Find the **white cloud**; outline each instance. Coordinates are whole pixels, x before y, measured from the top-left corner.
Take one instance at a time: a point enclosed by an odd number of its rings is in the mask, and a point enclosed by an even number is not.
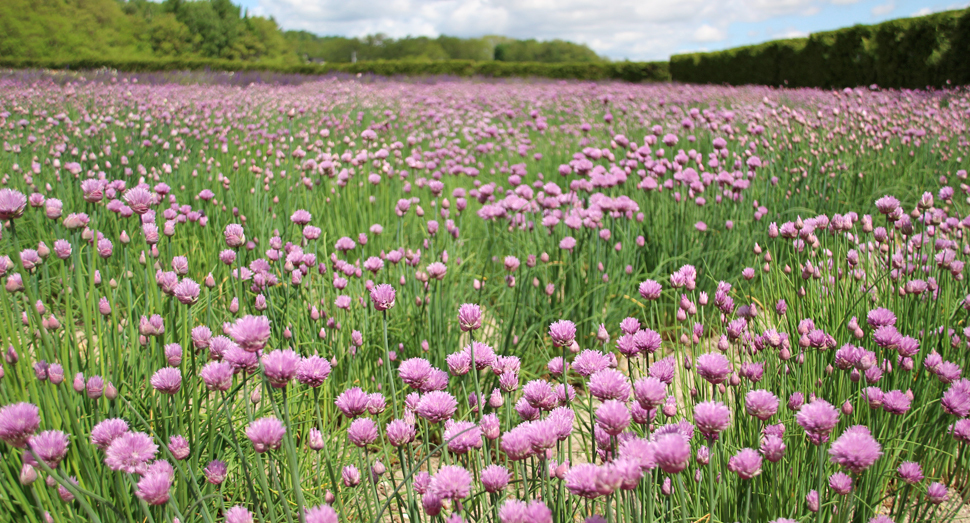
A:
[[[693,34],[693,40],[697,42],[716,42],[726,39],[726,34],[724,30],[705,24],[696,29]]]
[[[895,10],[896,6],[894,1],[890,0],[888,3],[882,4],[874,6],[871,10],[872,15],[876,17],[881,17],[889,14]]]
[[[703,43],[726,42],[733,23],[753,24],[783,16],[809,16],[828,5],[850,3],[858,0],[702,0],[614,0],[610,2],[599,0],[257,0],[263,13],[272,14],[284,29],[300,29],[323,35],[361,36],[381,32],[393,37],[450,35],[468,37],[496,34],[517,38],[560,39],[588,44],[597,53],[614,58],[647,59],[666,59],[669,55],[682,50],[695,50]]]

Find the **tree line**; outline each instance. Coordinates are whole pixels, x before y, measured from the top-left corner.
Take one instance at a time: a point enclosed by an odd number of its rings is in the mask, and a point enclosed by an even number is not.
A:
[[[93,58],[128,59],[212,59],[292,65],[302,63],[349,63],[355,61],[394,60],[461,60],[521,62],[576,62],[597,63],[606,61],[585,45],[562,41],[517,40],[500,36],[461,38],[450,36],[393,38],[380,34],[356,38],[317,35],[307,31],[283,31],[272,17],[253,16],[229,0],[166,0],[159,2],[148,0],[2,0],[0,9],[0,59],[60,59]]]

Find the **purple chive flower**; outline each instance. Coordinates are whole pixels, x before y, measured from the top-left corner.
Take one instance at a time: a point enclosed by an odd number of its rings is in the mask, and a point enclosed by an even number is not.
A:
[[[599,468],[596,464],[584,463],[574,465],[567,471],[564,480],[568,491],[574,495],[590,499],[596,499],[600,494],[596,484],[599,476]]]
[[[820,507],[819,492],[813,489],[807,494],[805,499],[808,510],[813,513],[817,513]]]
[[[128,424],[123,420],[119,418],[110,418],[100,422],[92,428],[90,439],[91,443],[99,449],[103,451],[107,449],[114,440],[124,434],[128,431]]]
[[[355,445],[359,447],[365,447],[377,440],[378,434],[378,429],[374,421],[368,418],[358,418],[353,421],[348,429],[348,439]]]
[[[481,428],[477,424],[467,421],[460,421],[456,422],[449,420],[445,422],[445,428],[442,438],[447,444],[449,451],[458,454],[464,454],[473,449],[481,448],[483,444]]]
[[[16,219],[22,216],[26,208],[27,202],[26,196],[14,189],[5,188],[0,190],[0,220],[9,220]]]
[[[898,209],[901,203],[893,196],[887,195],[883,197],[878,199],[875,203],[879,212],[885,215],[889,215]]]
[[[415,414],[427,420],[431,423],[437,423],[450,418],[455,412],[457,408],[457,400],[449,393],[442,391],[432,391],[422,396],[415,410]]]
[[[56,468],[66,455],[68,450],[69,440],[68,435],[61,431],[57,430],[49,430],[30,437],[27,444],[29,449],[35,453],[37,457],[51,468]]]
[[[777,413],[779,406],[779,399],[773,394],[766,390],[752,390],[747,393],[745,397],[745,406],[748,414],[762,421],[767,421],[769,418]]]
[[[694,420],[698,430],[710,441],[716,440],[719,434],[728,428],[731,422],[731,413],[727,406],[720,402],[712,401],[708,401],[697,404],[694,409]]]
[[[899,390],[892,390],[883,394],[882,399],[882,407],[884,411],[896,415],[901,415],[906,413],[910,408],[912,399],[903,392]]]
[[[648,279],[640,284],[638,289],[641,296],[642,297],[647,300],[654,300],[659,299],[662,291],[662,285],[655,281]]]
[[[307,438],[307,446],[312,450],[317,451],[322,450],[325,446],[325,442],[322,434],[319,429],[314,427],[309,430]]]
[[[654,409],[663,405],[666,399],[666,385],[661,381],[654,377],[646,377],[638,380],[634,385],[634,396],[641,407],[647,410]]]
[[[239,347],[249,352],[256,352],[262,350],[268,341],[271,333],[270,326],[270,320],[263,316],[256,316],[248,315],[236,320],[229,328],[228,333]]]
[[[761,474],[762,456],[756,451],[749,448],[744,448],[729,459],[728,465],[728,469],[736,474],[742,479],[751,479]]]
[[[175,458],[177,460],[184,460],[190,455],[190,447],[188,442],[182,435],[176,435],[171,437],[170,436],[169,450]]]
[[[876,308],[868,312],[866,320],[870,327],[877,330],[880,327],[895,325],[897,319],[894,313],[888,309],[884,308]]]
[[[158,391],[165,394],[173,395],[181,389],[182,378],[180,370],[176,367],[165,367],[155,372],[150,381],[153,388]]]
[[[280,448],[285,433],[285,429],[281,421],[273,417],[265,417],[256,420],[250,423],[246,430],[246,435],[251,441],[255,449],[259,453],[263,453],[269,450],[275,450]]]
[[[730,363],[726,357],[719,353],[706,353],[698,356],[696,363],[696,368],[699,375],[709,382],[716,385],[722,383],[729,378],[732,371]]]
[[[532,455],[532,442],[527,425],[520,425],[509,431],[503,434],[501,439],[500,448],[511,461],[520,461]]]
[[[160,505],[165,503],[169,500],[173,477],[167,470],[157,470],[145,474],[138,483],[136,493],[137,497],[143,500],[150,505]]]
[[[852,491],[853,481],[851,477],[846,474],[841,472],[836,473],[831,475],[828,480],[829,486],[836,494],[844,496],[848,495]]]
[[[929,485],[927,491],[927,500],[934,505],[938,505],[947,501],[949,497],[948,490],[946,486],[938,482],[934,482]]]
[[[550,383],[544,380],[532,380],[523,387],[523,394],[522,398],[534,409],[545,410],[551,410],[557,403],[557,399]]]
[[[225,523],[254,523],[254,517],[250,511],[243,506],[237,505],[227,510],[225,514]]]
[[[763,437],[761,445],[761,452],[768,461],[775,463],[779,461],[783,458],[786,447],[781,437],[774,434],[769,434]]]
[[[610,435],[617,436],[630,425],[631,419],[630,411],[622,401],[613,399],[603,402],[596,412],[596,420],[599,426]]]
[[[208,390],[213,391],[228,391],[232,384],[233,372],[233,367],[229,363],[220,361],[213,361],[205,365],[200,372],[200,376]]]
[[[317,355],[313,355],[302,359],[299,364],[296,375],[296,379],[302,384],[312,387],[319,387],[327,379],[331,372],[332,368],[329,361]]]
[[[882,455],[881,446],[871,435],[868,428],[862,425],[856,425],[848,429],[838,438],[832,444],[829,450],[831,461],[844,467],[852,473],[859,474],[871,466]]]
[[[500,523],[528,523],[527,517],[528,509],[528,505],[522,501],[514,499],[507,499],[502,505],[498,513]]]
[[[398,374],[404,383],[414,389],[420,390],[432,372],[433,368],[429,362],[423,358],[412,358],[402,361],[398,368]]]
[[[829,435],[839,421],[839,410],[827,402],[818,398],[817,400],[802,407],[796,416],[796,421],[805,431],[811,442],[816,445],[819,445],[828,439]]]
[[[577,355],[573,362],[572,369],[581,376],[588,377],[597,372],[606,368],[610,365],[611,361],[609,357],[598,351],[587,349]]]
[[[681,472],[686,468],[691,456],[690,446],[686,437],[679,433],[675,433],[662,434],[655,439],[655,459],[659,467],[665,472],[669,474],[675,474]]]
[[[307,509],[305,513],[305,519],[306,523],[338,523],[339,519],[336,510],[329,505],[323,504]]]
[[[493,413],[483,416],[479,424],[483,435],[490,440],[496,440],[500,435],[500,424],[498,416]]]
[[[126,191],[123,198],[125,202],[128,206],[135,214],[142,215],[146,214],[154,203],[154,196],[150,191],[142,187],[135,187]]]
[[[491,493],[501,492],[506,488],[511,477],[509,470],[504,466],[492,464],[483,469],[480,475],[480,480],[485,491]]]
[[[360,482],[361,476],[359,471],[356,466],[351,465],[345,466],[342,470],[342,480],[345,486],[349,488],[356,487]]]
[[[576,328],[572,321],[566,320],[560,320],[551,324],[549,328],[549,335],[555,345],[559,347],[569,347],[575,339],[576,335]]]
[[[467,303],[460,306],[458,312],[459,328],[465,332],[472,331],[481,328],[482,324],[482,312],[480,306],[476,304],[469,304]]]
[[[468,356],[469,362],[474,364],[474,368],[478,370],[483,370],[494,364],[496,357],[492,348],[488,344],[477,342],[473,342],[472,344],[463,348],[461,352]],[[472,361],[472,352],[474,352],[474,361]]]
[[[589,391],[593,396],[602,401],[613,399],[623,401],[629,400],[631,389],[629,381],[623,373],[615,369],[607,368],[595,373],[589,377]]]
[[[396,419],[387,424],[386,433],[388,440],[393,446],[398,447],[402,446],[414,441],[416,434],[416,430],[415,426],[401,419]]]
[[[911,485],[920,483],[925,478],[918,462],[907,461],[902,463],[901,463],[897,469],[897,474],[901,480]]]
[[[352,418],[360,415],[367,411],[369,396],[363,390],[358,387],[353,387],[342,392],[336,399],[335,404],[340,411],[347,417]]]
[[[296,375],[301,362],[301,358],[296,352],[291,349],[284,349],[262,354],[263,371],[272,387],[277,388],[285,388],[288,384]]]
[[[225,227],[224,236],[226,245],[232,249],[236,249],[242,246],[246,243],[246,238],[243,227],[238,224],[230,224]]]
[[[964,418],[970,415],[970,380],[964,378],[955,382],[945,391],[941,400],[941,404],[945,412],[956,416],[959,418]]]
[[[441,467],[433,477],[428,488],[428,492],[435,494],[442,499],[460,500],[469,496],[472,478],[470,473],[465,468],[458,466],[451,465]]]
[[[147,463],[155,457],[158,447],[147,434],[139,432],[127,432],[115,438],[110,444],[105,451],[106,456],[105,463],[111,470],[122,471],[131,474],[144,474],[147,469]]]
[[[228,473],[228,467],[227,463],[219,460],[211,460],[203,470],[207,481],[211,484],[218,485],[225,481]]]
[[[22,402],[4,406],[0,411],[0,439],[14,447],[25,448],[29,439],[40,426],[39,407],[29,403]]]
[[[395,298],[396,294],[395,290],[391,285],[385,284],[378,284],[371,290],[370,297],[375,310],[380,311],[385,311],[391,308],[395,305]]]
[[[196,302],[199,297],[201,289],[200,285],[193,280],[188,278],[185,278],[174,287],[174,297],[182,304],[190,305]]]

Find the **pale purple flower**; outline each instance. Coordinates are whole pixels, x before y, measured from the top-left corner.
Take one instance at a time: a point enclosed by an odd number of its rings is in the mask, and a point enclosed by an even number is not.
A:
[[[248,315],[236,320],[229,328],[229,334],[238,346],[248,352],[256,352],[263,349],[268,341],[271,334],[270,325],[270,320],[264,316],[256,316]]]
[[[182,379],[180,370],[176,367],[165,367],[155,372],[150,381],[153,388],[162,393],[172,395],[178,392],[181,387]]]
[[[655,459],[659,467],[665,472],[669,474],[675,474],[681,472],[686,468],[691,456],[690,446],[686,437],[679,433],[675,433],[662,434],[655,439]]]
[[[128,431],[128,424],[123,420],[119,418],[110,418],[100,422],[92,428],[90,439],[92,444],[101,450],[106,450],[114,440],[124,434]]]
[[[868,428],[862,425],[856,425],[848,429],[831,444],[829,451],[832,462],[841,465],[851,472],[858,474],[870,467],[882,454],[881,446],[871,435]]]
[[[696,366],[697,371],[700,376],[709,382],[716,385],[724,382],[731,375],[732,369],[730,363],[724,355],[719,353],[706,353],[697,357]]]
[[[285,433],[285,429],[281,421],[273,417],[265,417],[256,420],[250,423],[245,432],[255,448],[256,452],[261,453],[271,450],[275,450],[280,448]]]
[[[507,486],[511,478],[511,474],[507,468],[500,465],[493,464],[488,466],[483,469],[480,475],[480,480],[485,491],[491,493],[496,493],[504,490]]]
[[[378,430],[374,421],[369,418],[358,418],[353,421],[348,429],[348,439],[355,445],[359,447],[365,447],[377,440],[378,434]]]
[[[331,373],[332,367],[328,360],[317,355],[313,355],[302,359],[299,364],[296,375],[296,379],[302,384],[312,387],[320,387]]]
[[[229,363],[220,361],[214,361],[205,365],[200,372],[200,376],[208,390],[213,391],[228,391],[232,384],[233,372],[233,367]]]
[[[611,399],[601,404],[596,413],[596,420],[598,425],[609,434],[613,436],[617,436],[629,426],[631,421],[631,415],[629,410],[623,402],[615,399]]]
[[[748,414],[757,418],[762,421],[766,421],[772,416],[777,413],[779,406],[779,400],[775,395],[768,391],[759,389],[750,391],[745,395],[745,406]]]
[[[415,414],[427,420],[431,423],[437,423],[450,418],[455,412],[457,408],[457,400],[449,393],[442,391],[432,391],[422,396],[415,410]]]
[[[599,400],[604,401],[610,399],[625,401],[629,399],[631,391],[631,387],[629,381],[625,375],[616,369],[607,368],[596,372],[590,376],[588,385],[590,393]]]
[[[460,306],[458,312],[459,327],[464,332],[480,329],[482,325],[482,313],[479,305],[466,303]]]
[[[949,495],[947,487],[941,483],[937,482],[929,484],[927,491],[927,498],[930,503],[937,505],[944,503],[949,499]]]
[[[24,448],[31,437],[40,426],[39,407],[29,403],[21,402],[0,407],[0,439],[13,447]]]
[[[301,358],[296,352],[291,349],[286,349],[282,350],[278,350],[263,354],[261,359],[264,373],[271,386],[275,388],[285,388],[288,384],[297,374],[301,362]]]
[[[694,421],[697,428],[709,441],[716,440],[721,432],[725,430],[730,426],[731,420],[731,410],[721,402],[713,401],[708,401],[697,404],[694,408]]]
[[[842,472],[838,472],[831,475],[828,480],[829,486],[836,494],[844,496],[848,495],[852,491],[853,481],[851,477]]]
[[[572,321],[566,320],[560,320],[551,324],[549,328],[549,335],[555,345],[559,347],[567,347],[571,345],[576,336],[576,328]]]
[[[360,415],[367,411],[369,399],[368,395],[360,387],[353,387],[342,392],[335,401],[337,408],[347,417],[355,417]]]
[[[839,413],[838,409],[827,402],[818,398],[817,400],[802,407],[796,416],[796,421],[805,431],[812,443],[818,445],[827,440],[829,435],[839,421]]]
[[[919,463],[910,461],[907,461],[900,464],[896,470],[898,475],[901,480],[911,485],[920,483],[924,478],[923,472]]]
[[[742,479],[751,479],[761,474],[762,456],[756,451],[749,448],[744,448],[729,459],[728,465],[728,469],[736,474]]]
[[[69,443],[69,436],[60,430],[49,430],[30,437],[27,443],[28,448],[43,462],[52,468],[56,468],[61,461],[66,457]]]
[[[228,466],[226,462],[218,460],[211,460],[203,470],[206,479],[210,484],[217,485],[221,484],[226,479],[228,472]]]
[[[385,311],[391,308],[395,305],[395,297],[396,293],[394,288],[387,284],[378,284],[371,290],[370,297],[376,311]]]
[[[122,471],[131,474],[144,474],[147,469],[147,463],[155,458],[158,448],[149,435],[139,432],[127,432],[115,438],[110,444],[105,451],[106,456],[105,463],[111,470]]]

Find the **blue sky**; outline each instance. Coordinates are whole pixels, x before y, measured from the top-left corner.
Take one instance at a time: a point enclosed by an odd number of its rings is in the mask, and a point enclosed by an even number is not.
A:
[[[860,23],[866,24],[967,6],[969,0],[675,0],[404,0],[234,0],[255,14],[274,17],[284,29],[301,29],[324,35],[360,36],[381,32],[393,37],[450,35],[466,37],[499,34],[516,38],[561,39],[585,43],[600,54],[616,60],[662,60],[674,53],[704,50],[714,50],[834,29]]]

